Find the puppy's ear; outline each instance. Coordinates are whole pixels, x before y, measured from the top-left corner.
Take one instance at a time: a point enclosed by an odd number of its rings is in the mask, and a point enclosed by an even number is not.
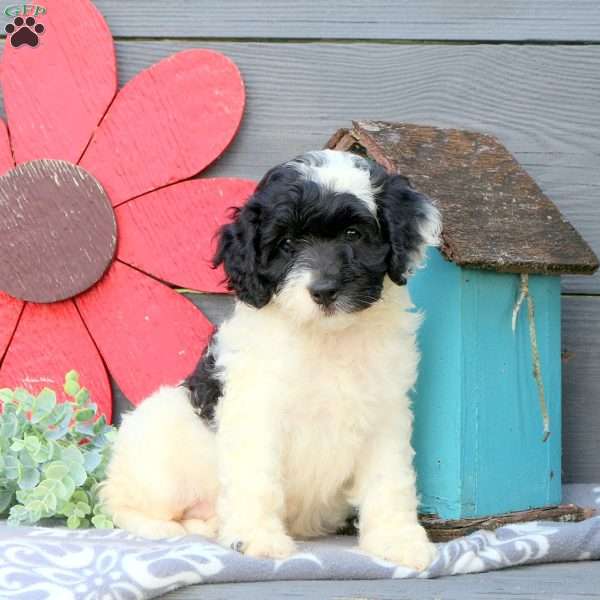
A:
[[[236,293],[237,297],[243,302],[257,308],[265,306],[269,301],[274,291],[275,285],[271,283],[260,273],[261,253],[260,227],[262,206],[252,197],[245,206],[234,210],[232,223],[221,227],[217,251],[213,261],[214,268],[223,264],[227,279],[228,288]]]
[[[289,193],[298,178],[297,170],[283,163],[268,171],[257,186],[254,194],[242,208],[234,210],[232,223],[220,229],[218,248],[212,264],[216,267],[223,263],[229,289],[235,292],[241,301],[257,308],[261,308],[269,302],[275,291],[281,274],[276,265],[269,263],[269,245],[271,241],[266,238],[264,229],[269,220],[274,198]]]
[[[377,200],[378,208],[378,217],[385,239],[390,245],[390,253],[388,257],[388,276],[398,285],[405,285],[407,276],[420,266],[424,259],[426,247],[439,245],[439,238],[441,231],[441,218],[439,212],[428,197],[412,189],[406,178],[399,175],[386,177]]]

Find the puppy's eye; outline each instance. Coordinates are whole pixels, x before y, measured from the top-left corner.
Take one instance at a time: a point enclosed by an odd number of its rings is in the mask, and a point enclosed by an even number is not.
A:
[[[359,240],[362,236],[359,230],[355,228],[349,228],[344,231],[344,238],[348,241],[355,241]]]
[[[290,254],[294,252],[295,250],[295,244],[293,239],[291,238],[284,238],[280,243],[280,249],[285,252]]]

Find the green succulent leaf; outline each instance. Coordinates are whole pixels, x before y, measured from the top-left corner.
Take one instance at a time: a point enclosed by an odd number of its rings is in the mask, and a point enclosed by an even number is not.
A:
[[[74,512],[72,513],[81,518],[85,517],[91,513],[91,507],[85,502],[77,502],[74,507]]]
[[[53,454],[53,446],[45,440],[41,441],[39,449],[31,455],[32,459],[38,464],[46,462],[52,458]]]
[[[106,423],[106,419],[104,415],[101,415],[94,424],[93,426],[94,430],[94,433],[97,434],[102,433],[107,426]]]
[[[62,480],[69,472],[69,465],[64,462],[60,461],[54,461],[44,466],[44,475],[47,479]]]
[[[84,462],[84,458],[82,453],[80,449],[76,445],[72,445],[62,449],[61,454],[61,459],[67,463],[80,464],[81,466]]]
[[[2,421],[2,425],[0,428],[0,435],[3,439],[7,440],[16,437],[19,430],[19,423],[16,413],[8,413],[10,405],[6,406],[5,404],[4,408],[4,412]]]
[[[73,502],[82,502],[86,503],[89,501],[89,497],[86,491],[85,491],[81,489],[77,489],[73,494],[72,498]]]
[[[95,411],[91,408],[85,408],[78,410],[76,413],[76,419],[78,422],[82,422],[87,421],[91,419],[95,416]]]
[[[72,497],[75,491],[76,487],[74,480],[71,476],[67,475],[61,481],[61,483],[64,488],[64,499],[68,500]]]
[[[18,459],[23,467],[27,468],[36,467],[37,463],[31,455],[23,448],[17,455]]]
[[[75,507],[74,503],[67,501],[68,502],[64,502],[60,509],[60,514],[64,516],[68,517],[74,514],[74,511]]]
[[[58,440],[62,439],[67,435],[68,431],[68,424],[55,428],[48,431],[47,435],[47,439],[52,440]]]
[[[38,513],[42,514],[42,513],[46,512],[46,502],[47,496],[42,497],[44,498],[39,498],[33,497],[25,506],[27,510],[31,513]]]
[[[41,444],[40,439],[36,436],[30,435],[25,437],[23,441],[25,450],[32,456],[38,452],[41,448]]]
[[[24,440],[20,439],[17,439],[11,444],[10,449],[14,452],[18,452],[24,449],[25,445]]]
[[[22,469],[22,467],[18,459],[13,455],[8,454],[4,457],[5,471],[5,475],[8,480],[17,480]]]
[[[28,490],[18,489],[15,494],[16,498],[18,502],[25,505],[31,497],[33,493],[33,491],[32,490]]]
[[[72,514],[68,517],[67,522],[67,527],[74,529],[78,528],[80,524],[80,519],[77,515],[73,514]]]
[[[28,510],[22,505],[15,505],[10,508],[8,523],[12,525],[19,525],[26,521],[28,514]]]
[[[13,501],[14,494],[12,490],[2,489],[4,490],[0,490],[0,515],[4,515],[11,505]]]
[[[56,404],[56,395],[54,391],[48,388],[44,388],[35,399],[33,403],[31,421],[33,424],[38,423],[50,415]]]
[[[73,431],[75,431],[84,437],[87,438],[94,435],[93,423],[77,423]]]
[[[101,514],[98,514],[92,517],[91,521],[94,526],[99,529],[114,529],[114,525],[111,519],[106,516]]]
[[[86,404],[89,400],[90,398],[90,394],[87,388],[83,387],[76,393],[74,399],[78,406],[82,406]]]
[[[85,453],[84,465],[88,473],[93,473],[102,461],[103,457],[101,450],[92,450]]]
[[[60,423],[68,416],[70,421],[72,414],[73,409],[70,403],[65,402],[56,405],[49,416],[47,422],[48,426],[57,425]]]
[[[46,438],[50,440],[59,440],[65,437],[69,431],[70,424],[73,416],[73,407],[69,404],[64,404],[60,405],[60,411],[57,415],[56,422],[49,424],[51,426],[46,433]]]
[[[65,381],[63,388],[65,393],[69,396],[74,398],[80,390],[80,385],[76,380],[70,379]]]
[[[20,489],[24,490],[28,490],[32,489],[37,486],[40,480],[40,474],[37,468],[26,467],[22,469],[22,470],[18,478],[18,484]]]
[[[65,376],[65,382],[68,381],[74,381],[79,382],[79,374],[78,372],[74,370],[70,370]]]
[[[83,486],[87,478],[87,473],[84,467],[80,465],[72,463],[70,466],[69,476],[71,477],[76,487]]]
[[[14,399],[23,411],[30,411],[32,408],[34,399],[32,395],[28,391],[23,388],[16,388],[14,392]]]
[[[1,389],[0,390],[0,403],[5,404],[12,402],[14,398],[14,391],[8,388],[3,388]]]

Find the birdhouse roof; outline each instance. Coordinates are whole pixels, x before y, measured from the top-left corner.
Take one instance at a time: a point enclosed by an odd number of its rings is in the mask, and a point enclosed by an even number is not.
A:
[[[327,143],[328,148],[351,151],[370,157],[391,172],[407,176],[414,187],[432,198],[442,213],[443,227],[441,251],[447,259],[461,266],[508,272],[561,274],[566,273],[591,274],[598,268],[598,259],[585,241],[506,148],[492,136],[470,131],[375,121],[353,122],[353,129],[340,129]]]

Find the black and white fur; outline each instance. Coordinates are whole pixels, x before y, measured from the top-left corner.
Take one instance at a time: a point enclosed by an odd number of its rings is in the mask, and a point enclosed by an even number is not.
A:
[[[117,525],[138,534],[153,537],[198,533],[218,538],[222,543],[253,556],[283,558],[295,552],[293,537],[310,537],[333,532],[358,508],[361,549],[414,569],[425,569],[436,552],[417,520],[417,501],[411,442],[412,417],[408,393],[415,383],[419,356],[414,339],[421,317],[413,309],[405,283],[409,274],[421,264],[426,246],[438,243],[440,215],[426,197],[412,189],[404,177],[389,175],[376,164],[353,154],[333,151],[311,152],[268,171],[250,199],[221,231],[215,265],[223,264],[229,285],[237,298],[234,314],[218,328],[195,371],[179,387],[162,387],[123,420],[102,494]]]

